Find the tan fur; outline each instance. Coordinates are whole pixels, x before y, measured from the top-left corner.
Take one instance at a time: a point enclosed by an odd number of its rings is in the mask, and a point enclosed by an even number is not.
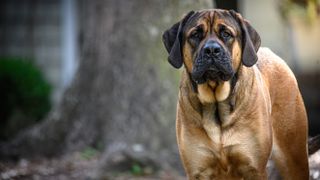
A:
[[[207,83],[203,84],[199,84],[197,88],[198,88],[198,97],[202,104],[212,103],[216,101],[215,96],[214,89]]]
[[[209,81],[197,86],[197,93],[193,90],[189,74],[192,67],[192,57],[189,46],[183,45],[186,69],[182,72],[177,110],[176,128],[178,145],[181,158],[189,179],[216,179],[221,180],[244,179],[267,179],[266,167],[269,156],[275,161],[283,178],[289,180],[299,180],[308,179],[307,143],[307,119],[304,105],[294,75],[284,61],[268,49],[260,48],[258,55],[258,63],[251,67],[246,67],[241,64],[241,50],[237,40],[233,45],[232,54],[234,70],[238,72],[237,83],[231,92],[230,81],[219,83]],[[215,116],[215,112],[219,112],[219,119]]]
[[[235,70],[236,69],[239,67],[241,60],[241,49],[238,41],[235,41],[233,45],[232,53],[232,57],[233,61],[232,64]]]
[[[216,87],[215,94],[215,98],[217,102],[221,102],[227,99],[230,93],[231,89],[230,85],[230,81],[226,81],[228,82],[223,82],[219,85]]]
[[[203,84],[198,85],[197,90],[198,88],[198,96],[202,104],[213,103],[217,101],[217,102],[221,102],[228,98],[231,89],[229,80],[226,82],[222,82],[222,83],[217,85],[213,82],[210,82]]]
[[[192,64],[193,55],[191,53],[191,49],[189,44],[186,44],[184,48],[184,50],[183,55],[185,60],[184,63],[186,69],[190,72],[192,71],[193,62]]]

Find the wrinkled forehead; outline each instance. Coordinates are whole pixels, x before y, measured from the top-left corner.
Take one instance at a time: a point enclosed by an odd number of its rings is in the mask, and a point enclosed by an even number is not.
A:
[[[190,29],[197,26],[201,24],[204,24],[209,27],[213,27],[212,28],[217,25],[222,24],[231,28],[235,30],[236,31],[238,31],[240,28],[237,22],[231,14],[227,10],[215,9],[211,9],[207,10],[204,10],[196,12],[189,20],[186,25],[186,29]]]

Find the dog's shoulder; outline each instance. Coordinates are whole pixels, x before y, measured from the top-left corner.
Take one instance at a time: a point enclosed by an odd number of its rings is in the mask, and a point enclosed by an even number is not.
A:
[[[258,58],[257,67],[261,73],[263,77],[264,81],[268,88],[272,100],[279,99],[289,99],[289,96],[296,97],[297,93],[299,92],[298,85],[297,81],[293,73],[285,61],[274,53],[268,48],[260,48],[258,52]]]
[[[261,47],[258,51],[257,53],[258,57],[259,61],[258,59],[257,65],[259,69],[272,68],[273,70],[277,70],[275,68],[279,67],[282,68],[288,68],[288,67],[285,61],[269,49],[270,48],[265,47]]]
[[[290,81],[296,81],[296,79],[293,73],[290,68],[284,60],[273,52],[268,48],[264,47],[261,47],[257,53],[258,57],[257,67],[264,76],[272,79],[275,80],[275,79],[279,80]]]

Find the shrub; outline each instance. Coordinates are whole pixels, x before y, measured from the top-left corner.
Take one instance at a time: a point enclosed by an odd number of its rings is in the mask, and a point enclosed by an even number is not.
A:
[[[6,140],[22,129],[39,121],[47,114],[51,107],[50,100],[51,87],[44,78],[40,70],[29,61],[16,58],[0,58],[0,140]]]

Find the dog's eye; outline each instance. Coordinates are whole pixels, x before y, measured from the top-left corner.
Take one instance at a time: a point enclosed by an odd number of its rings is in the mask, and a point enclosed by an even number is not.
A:
[[[200,28],[195,30],[190,34],[190,38],[200,40],[202,39],[203,32],[202,29],[200,29]]]
[[[222,30],[220,34],[220,35],[222,38],[227,40],[231,38],[232,36],[233,35],[229,32],[225,30]]]

